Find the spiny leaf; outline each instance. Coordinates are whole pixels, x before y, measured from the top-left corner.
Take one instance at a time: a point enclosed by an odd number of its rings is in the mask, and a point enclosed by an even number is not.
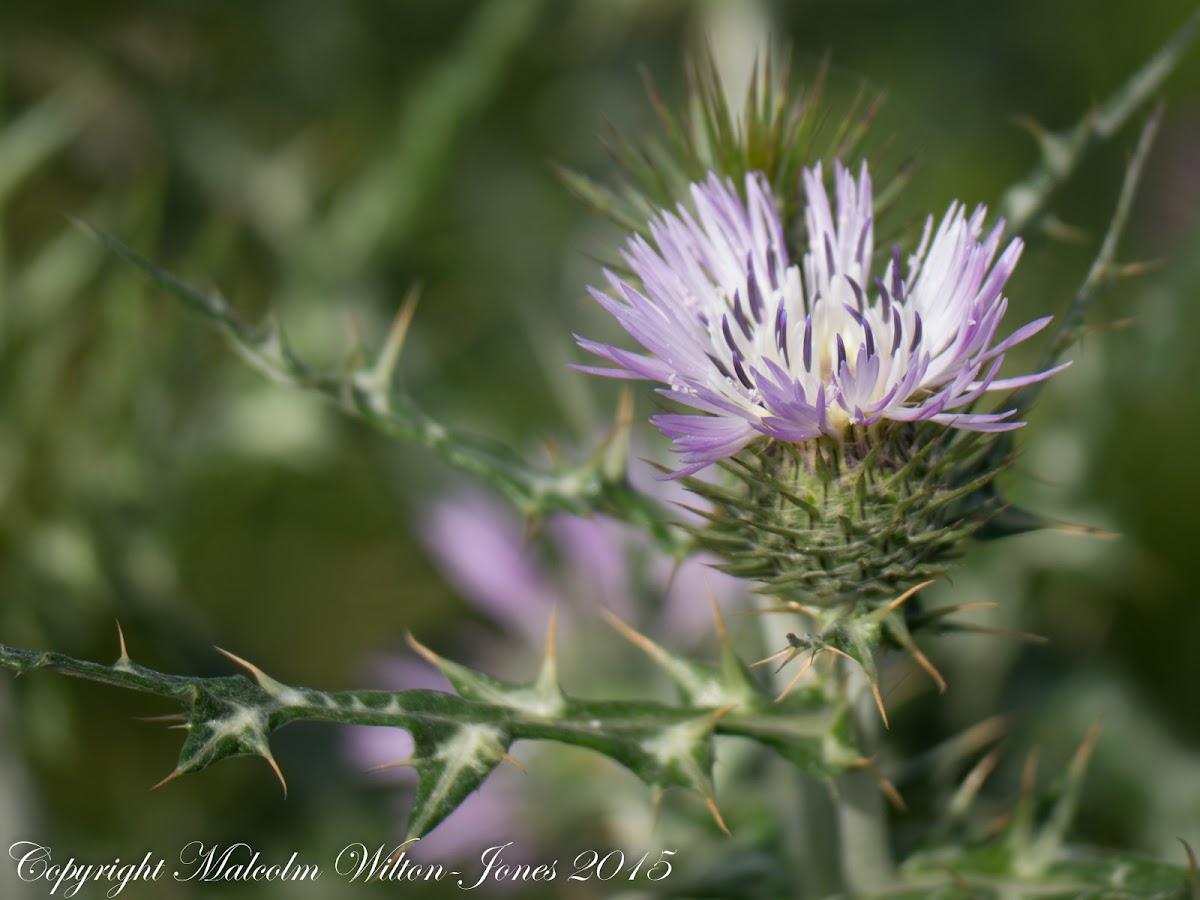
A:
[[[822,105],[828,71],[828,62],[822,64],[809,85],[801,84],[793,75],[790,57],[765,55],[754,67],[743,102],[731,106],[714,58],[707,46],[700,46],[688,59],[686,69],[689,93],[684,113],[675,113],[648,75],[644,79],[648,99],[658,121],[655,133],[635,141],[613,129],[606,144],[620,171],[613,188],[561,166],[559,174],[569,192],[623,229],[647,237],[650,218],[659,210],[670,209],[686,197],[688,186],[716,173],[740,185],[749,171],[764,172],[779,203],[785,223],[793,222],[798,208],[801,170],[821,160],[827,163],[861,153],[861,148],[880,103],[865,87],[840,118],[831,118]],[[611,260],[611,268],[624,269],[620,260]],[[905,179],[899,177],[889,180],[894,188]]]
[[[425,446],[451,465],[484,478],[530,519],[558,511],[582,515],[607,511],[648,530],[660,547],[678,559],[689,553],[690,544],[671,523],[663,506],[631,486],[623,465],[614,468],[612,454],[600,453],[583,463],[560,465],[556,471],[541,471],[523,460],[514,450],[498,442],[456,432],[429,416],[393,383],[400,345],[413,313],[412,297],[399,314],[391,334],[375,362],[352,367],[349,372],[325,373],[313,369],[292,351],[282,328],[272,315],[257,327],[244,322],[222,298],[197,289],[141,256],[116,238],[80,222],[80,226],[178,300],[201,315],[226,336],[243,360],[275,382],[320,395],[348,414],[362,419],[387,436]]]
[[[1029,174],[1005,193],[1000,207],[1012,231],[1021,233],[1041,211],[1053,191],[1071,175],[1087,150],[1097,141],[1110,138],[1141,109],[1146,106],[1183,59],[1200,29],[1200,9],[1184,22],[1158,52],[1106,99],[1083,115],[1073,127],[1058,133],[1051,133],[1037,127],[1034,132],[1043,152],[1042,157]]]
[[[598,751],[626,767],[657,793],[672,786],[697,791],[721,828],[725,826],[715,806],[712,773],[715,735],[745,736],[772,748],[813,776],[828,780],[858,762],[839,709],[828,707],[819,696],[772,705],[750,679],[727,645],[721,668],[691,670],[690,676],[707,678],[710,690],[677,707],[649,701],[581,701],[565,695],[558,684],[551,638],[540,673],[531,684],[509,684],[450,662],[414,643],[423,655],[445,672],[464,696],[429,690],[326,692],[282,684],[252,664],[221,650],[251,674],[205,678],[174,676],[144,667],[131,660],[122,637],[120,658],[111,667],[62,655],[19,650],[0,644],[0,666],[21,674],[42,669],[138,690],[175,701],[183,707],[184,715],[165,717],[188,732],[175,769],[160,785],[233,756],[261,755],[287,787],[268,746],[271,733],[290,722],[308,720],[400,727],[412,733],[415,749],[411,761],[421,779],[409,829],[411,837],[427,833],[476,788],[505,756],[515,739],[548,740]]]
[[[1034,865],[1057,856],[1065,843],[1067,832],[1078,807],[1088,763],[1100,735],[1101,725],[1097,721],[1090,729],[1084,740],[1072,759],[1059,790],[1059,794],[1029,850],[1029,854]]]
[[[616,631],[648,655],[671,678],[679,693],[682,702],[689,705],[708,707],[759,708],[764,695],[742,665],[725,665],[719,668],[699,664],[670,653],[647,637],[639,633],[606,610],[605,618]]]
[[[505,756],[511,740],[504,729],[488,724],[465,724],[460,726],[435,729],[413,730],[415,750],[413,762],[419,777],[418,787],[405,838],[421,838],[454,810],[472,792],[477,789]]]
[[[1085,898],[1100,900],[1189,900],[1187,873],[1183,868],[1132,853],[1102,853],[1079,848],[1073,850],[1035,875],[1020,872],[1001,846],[993,842],[979,847],[965,848],[953,845],[915,854],[904,865],[894,889],[871,894],[875,898],[924,900],[928,898],[995,897],[1024,897]]]

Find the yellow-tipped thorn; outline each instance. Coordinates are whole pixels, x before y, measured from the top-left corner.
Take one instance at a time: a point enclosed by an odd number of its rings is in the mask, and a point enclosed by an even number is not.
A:
[[[551,610],[547,631],[545,646],[545,653],[544,658],[550,664],[556,663],[556,640],[558,624],[558,604],[554,603]]]
[[[1036,777],[1038,765],[1038,751],[1035,747],[1028,754],[1023,768],[1020,791],[1022,800],[1031,800],[1035,789]]]
[[[259,685],[269,692],[273,692],[284,687],[255,665],[218,646],[213,648],[249,671]]]
[[[1097,527],[1065,522],[1056,522],[1049,526],[1050,529],[1061,533],[1092,537],[1100,540],[1113,541],[1123,539],[1122,533]]]
[[[563,450],[559,443],[552,437],[548,435],[540,434],[538,439],[546,453],[549,460],[552,464],[558,464],[563,460],[564,456]]]
[[[720,641],[723,645],[728,642],[729,636],[726,622],[715,592],[708,584],[713,612],[715,628]]]
[[[364,350],[363,331],[356,317],[348,315],[345,320],[347,336],[350,348],[345,365],[347,370],[350,371],[362,364],[365,355]]]
[[[509,763],[516,767],[523,773],[528,774],[524,766],[517,760],[507,753],[501,755],[500,759]]]
[[[264,750],[263,757],[268,763],[281,784],[284,798],[288,796],[288,789],[286,781],[278,764],[269,750]]]
[[[609,444],[626,434],[631,430],[635,412],[633,391],[627,386],[622,386],[618,394],[617,406],[612,430],[603,443]]]
[[[998,751],[993,750],[980,759],[968,773],[950,801],[949,811],[950,817],[955,819],[964,817],[982,788],[987,779],[995,768],[999,760],[999,755]]]
[[[1193,897],[1200,895],[1200,866],[1197,862],[1197,858],[1192,848],[1188,842],[1182,838],[1178,838],[1184,850],[1187,859],[1189,878],[1191,885]]]
[[[655,787],[652,791],[651,818],[651,830],[653,831],[657,826],[660,817],[663,792],[661,788]]]
[[[413,756],[405,759],[382,764],[366,769],[367,774],[372,774],[378,772],[414,765]]]
[[[1079,245],[1086,244],[1090,234],[1086,229],[1051,214],[1042,217],[1041,228],[1044,234],[1052,239],[1066,243]],[[1105,275],[1109,275],[1107,265],[1103,270]]]
[[[730,712],[737,708],[738,704],[729,704],[716,709],[711,715],[711,719],[714,723],[719,719],[726,715]]]
[[[1103,726],[1103,719],[1097,719],[1090,727],[1083,741],[1073,755],[1068,771],[1073,775],[1082,778],[1090,758],[1099,739]]]
[[[878,685],[877,681],[871,681],[871,686],[874,698],[885,728],[890,730],[890,726],[888,720],[882,697]]]
[[[128,655],[126,643],[122,628],[119,621],[115,621],[118,633],[119,641],[120,655],[116,665],[128,664],[132,661]]]
[[[777,666],[773,673],[776,674],[802,652],[800,648],[789,648],[792,652]]]
[[[893,611],[917,593],[934,583],[934,578],[915,586],[904,593],[884,607],[888,612]]]
[[[1000,739],[1007,731],[1011,722],[1010,717],[1002,714],[997,714],[974,724],[960,734],[959,739],[964,742],[964,746],[979,750],[991,743]]]
[[[662,659],[663,651],[657,644],[647,637],[634,629],[606,608],[601,610],[606,622],[631,643],[653,658]]]
[[[166,714],[158,716],[140,717],[132,717],[134,721],[149,723],[182,722],[188,721],[188,717],[181,713],[174,713],[172,714]]]
[[[775,699],[776,703],[782,702],[813,664],[817,653],[813,653],[779,695]]]
[[[881,790],[898,811],[907,812],[907,806],[895,785],[880,771],[877,765],[877,755],[858,757],[848,764],[851,768],[862,769],[871,775],[876,781]]]
[[[970,623],[963,623],[953,622],[946,625],[958,631],[980,634],[1036,645],[1046,645],[1050,643],[1050,639],[1044,635]]]
[[[617,428],[629,429],[632,425],[634,413],[634,393],[628,386],[622,386],[618,394],[617,408],[614,423]]]
[[[1114,276],[1118,278],[1139,276],[1159,269],[1166,264],[1167,259],[1159,258],[1136,261],[1120,264],[1114,267]]]
[[[522,549],[526,550],[531,547],[541,534],[545,524],[545,515],[537,512],[527,514],[522,527],[522,537],[521,541]]]
[[[1014,125],[1029,134],[1036,140],[1040,142],[1045,138],[1046,130],[1044,126],[1031,116],[1024,114],[1018,114],[1011,117],[1010,121]]]
[[[900,812],[907,812],[908,808],[902,796],[894,784],[878,769],[873,765],[868,767],[868,770],[875,779],[881,791],[887,798],[894,808]]]
[[[716,805],[713,797],[710,796],[705,798],[705,803],[716,824],[724,834],[731,837],[731,833],[726,825]]]
[[[190,722],[183,722],[185,723],[172,725],[167,726],[167,730],[188,730],[192,727]]]
[[[938,692],[944,694],[947,689],[947,684],[943,676],[921,650],[914,644],[908,648],[910,653],[921,668],[927,673],[937,686]]]
[[[378,388],[387,387],[386,380],[390,378],[395,370],[409,330],[414,319],[420,296],[420,284],[414,284],[407,293],[399,311],[394,319],[384,347],[377,360],[376,366],[372,374]]]
[[[629,441],[634,415],[634,399],[632,391],[627,387],[623,387],[618,394],[617,406],[612,426],[600,442],[592,456],[591,463],[599,468],[600,474],[606,479],[623,478],[627,470]]]
[[[773,661],[784,655],[791,654],[789,661],[801,651],[789,646],[774,654],[751,664],[751,668],[763,665]]]
[[[661,596],[664,598],[671,596],[678,575],[681,570],[685,560],[681,559],[677,559],[673,563],[667,578],[661,590]]]
[[[219,647],[215,647],[216,650],[250,672],[259,686],[270,695],[278,697],[286,693],[289,689],[268,675],[253,664]]]
[[[985,781],[998,764],[1000,757],[999,751],[993,750],[982,758],[972,769],[964,780],[963,786],[969,788],[973,794],[977,794]]]
[[[184,772],[177,768],[159,782],[154,785],[149,789],[152,791],[157,790],[184,774]]]
[[[999,607],[998,603],[990,601],[976,601],[940,607],[935,611],[939,617],[944,615],[976,609],[990,609]]]
[[[413,636],[411,632],[406,632],[405,641],[411,649],[427,662],[440,670],[442,662],[441,658],[431,650],[423,645]]]

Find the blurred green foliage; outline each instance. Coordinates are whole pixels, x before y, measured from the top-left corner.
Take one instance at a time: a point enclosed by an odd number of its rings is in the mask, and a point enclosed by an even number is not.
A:
[[[793,45],[802,72],[833,54],[832,104],[849,101],[865,81],[889,97],[875,126],[916,169],[894,212],[896,225],[960,199],[992,202],[1034,162],[1035,147],[1013,116],[1064,126],[1136,68],[1195,7],[1185,0],[895,4],[879,0],[764,4],[505,0],[384,3],[6,2],[0,10],[0,632],[7,643],[115,657],[115,617],[142,661],[199,675],[228,671],[209,645],[219,642],[288,681],[337,688],[363,685],[367,656],[399,648],[405,628],[444,647],[470,613],[426,559],[413,533],[421,504],[460,477],[302,397],[264,383],[205,329],[63,218],[81,217],[191,280],[214,285],[248,315],[275,308],[303,353],[335,366],[357,339],[375,347],[406,290],[419,279],[426,289],[401,368],[418,401],[461,427],[532,448],[544,434],[567,446],[588,444],[612,412],[616,392],[562,369],[576,354],[569,334],[611,328],[584,298],[599,256],[620,236],[570,200],[553,175],[553,160],[602,178],[612,167],[597,136],[609,120],[633,135],[651,122],[637,73],[644,64],[670,102],[683,96],[681,56],[706,23],[718,22],[717,58],[748,66],[737,33],[766,15],[774,42]],[[1023,753],[1038,744],[1052,772],[1097,717],[1106,719],[1077,833],[1093,843],[1177,856],[1176,836],[1200,845],[1200,607],[1192,584],[1200,493],[1196,293],[1200,282],[1200,53],[1167,83],[1168,112],[1124,256],[1165,262],[1107,295],[1070,371],[1053,382],[1027,428],[1023,463],[1007,486],[1022,505],[1120,533],[1115,543],[1069,534],[1025,537],[978,550],[942,601],[996,600],[995,623],[1049,635],[1049,648],[962,638],[933,648],[952,689],[939,699],[910,677],[893,684],[893,759],[916,818],[897,817],[901,836],[934,811],[920,755],[940,739],[998,711],[1013,715],[990,801],[999,815],[1016,793]],[[138,697],[33,677],[0,684],[0,836],[39,834],[81,856],[111,857],[141,846],[244,838],[274,856],[396,833],[389,793],[346,769],[331,729],[283,732],[277,754],[293,789],[286,803],[258,765],[230,765],[146,795],[175,754],[175,738],[126,717],[156,712]],[[1033,239],[1010,290],[1014,322],[1065,308],[1104,233],[1134,130],[1093,153],[1052,204],[1077,240]]]

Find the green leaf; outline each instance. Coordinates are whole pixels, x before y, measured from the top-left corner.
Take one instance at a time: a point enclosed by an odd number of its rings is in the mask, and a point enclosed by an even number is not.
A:
[[[541,471],[525,461],[512,449],[496,441],[457,432],[426,414],[411,398],[397,390],[389,379],[379,379],[377,363],[361,363],[336,373],[318,372],[299,358],[289,346],[284,331],[272,315],[257,327],[243,321],[221,297],[205,293],[151,262],[114,237],[79,222],[80,226],[174,297],[203,316],[227,338],[245,362],[275,382],[322,396],[347,414],[359,418],[389,437],[422,445],[458,469],[478,475],[502,493],[523,514],[533,520],[554,511],[582,515],[610,513],[646,528],[662,549],[678,559],[690,552],[691,544],[671,522],[663,505],[632,487],[623,465],[618,467],[602,452],[580,463],[565,463],[553,471]],[[407,306],[399,316],[412,315]]]
[[[511,740],[505,729],[487,724],[466,724],[459,726],[424,727],[413,730],[415,753],[412,763],[419,776],[418,788],[407,828],[406,838],[418,838],[427,834],[448,815],[472,792],[478,788],[504,757]]]
[[[650,787],[655,797],[671,786],[698,792],[723,830],[725,826],[716,808],[711,777],[717,735],[747,737],[773,749],[811,775],[827,780],[860,763],[839,709],[828,707],[820,692],[793,695],[784,703],[772,703],[726,643],[720,667],[675,668],[685,687],[686,703],[674,706],[651,701],[582,701],[566,695],[559,687],[551,637],[539,675],[530,684],[511,684],[448,661],[413,642],[422,654],[448,676],[462,695],[427,690],[326,692],[281,684],[252,664],[226,653],[251,674],[203,678],[170,675],[135,664],[124,650],[115,665],[107,666],[57,654],[18,650],[0,644],[0,666],[22,675],[42,668],[168,698],[183,706],[183,715],[164,717],[188,731],[176,767],[160,785],[233,756],[263,756],[287,788],[270,750],[269,735],[290,722],[306,720],[400,727],[412,733],[415,749],[411,761],[420,779],[408,835],[416,838],[432,829],[487,778],[515,740],[547,740],[593,750],[623,765]]]

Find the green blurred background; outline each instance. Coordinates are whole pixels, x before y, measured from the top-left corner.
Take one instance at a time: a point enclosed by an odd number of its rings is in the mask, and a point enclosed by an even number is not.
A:
[[[104,660],[115,656],[118,618],[135,659],[173,671],[216,675],[230,668],[210,647],[219,643],[285,681],[335,689],[367,685],[367,657],[399,650],[405,630],[451,650],[465,619],[483,623],[431,564],[418,538],[420,509],[465,478],[249,371],[199,319],[153,290],[66,220],[79,216],[254,316],[275,308],[303,356],[336,367],[356,340],[377,347],[406,290],[418,280],[425,289],[402,365],[406,388],[444,421],[536,451],[543,436],[570,448],[592,442],[616,405],[616,388],[563,369],[579,356],[570,333],[615,334],[583,289],[600,278],[593,259],[621,237],[567,195],[552,172],[556,161],[603,179],[613,168],[599,137],[609,122],[635,136],[653,127],[638,68],[650,72],[670,102],[683,98],[683,55],[705,32],[734,83],[764,31],[776,47],[792,46],[801,76],[830,52],[833,112],[864,85],[887,96],[874,135],[891,138],[890,161],[917,160],[893,221],[901,225],[959,198],[992,203],[1036,162],[1036,147],[1014,117],[1065,127],[1151,55],[1195,8],[1185,1],[942,2],[681,3],[663,0],[432,2],[6,2],[0,10],[0,639]],[[1060,767],[1095,718],[1106,722],[1076,834],[1093,843],[1179,857],[1176,836],[1200,843],[1200,605],[1193,587],[1200,504],[1200,354],[1200,50],[1166,84],[1167,113],[1121,257],[1164,264],[1106,294],[1071,370],[1053,380],[1023,437],[1024,455],[1006,485],[1025,506],[1120,534],[1112,541],[1067,534],[1034,535],[977,549],[938,600],[999,602],[993,623],[1048,635],[1048,648],[969,638],[932,647],[952,687],[939,699],[914,677],[893,685],[893,772],[942,738],[996,712],[1012,715],[991,797],[998,811],[1015,796],[1023,753],[1038,745],[1047,774]],[[164,712],[138,696],[42,676],[0,680],[0,831],[5,843],[30,836],[100,862],[204,839],[248,841],[268,854],[326,854],[353,839],[380,840],[398,829],[394,792],[348,769],[334,728],[298,727],[279,734],[277,756],[291,783],[287,801],[261,763],[237,761],[146,793],[172,767],[179,736],[129,718]],[[1077,237],[1053,242],[1034,235],[1010,291],[1012,323],[1065,309],[1103,236],[1137,126],[1092,153],[1051,205]],[[155,885],[127,896],[286,895],[282,886],[196,889]],[[920,834],[921,814],[897,820],[902,841]],[[3,897],[26,889],[3,872]],[[1031,365],[1037,346],[1009,370]]]

